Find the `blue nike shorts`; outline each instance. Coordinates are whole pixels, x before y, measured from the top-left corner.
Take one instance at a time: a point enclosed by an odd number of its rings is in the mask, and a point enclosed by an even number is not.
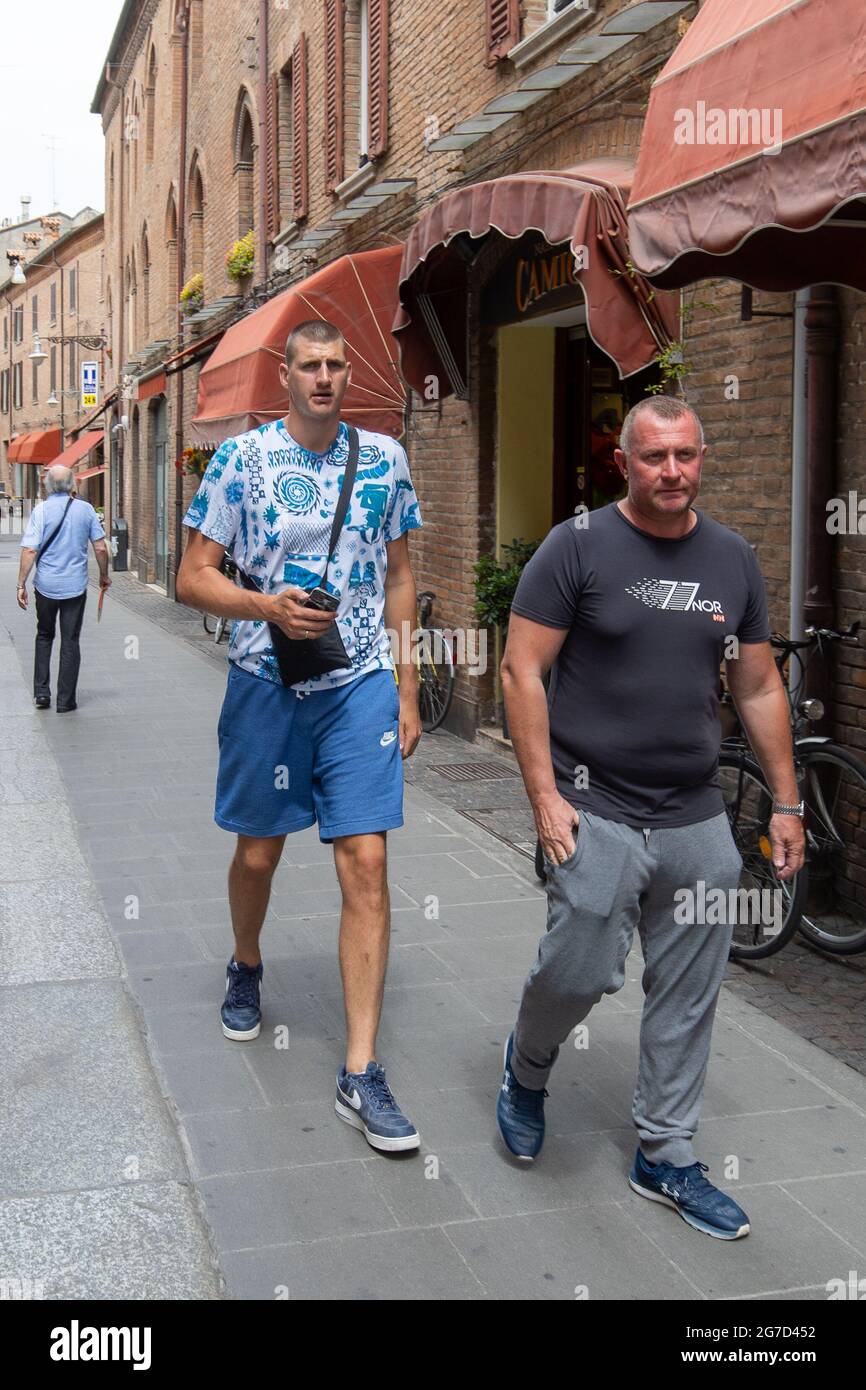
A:
[[[389,830],[403,825],[403,772],[399,741],[399,694],[392,671],[375,669],[339,687],[299,695],[292,689],[255,676],[232,663],[218,725],[219,759],[214,820],[224,830],[253,837],[280,836],[318,824],[320,841],[328,844],[336,837]]]

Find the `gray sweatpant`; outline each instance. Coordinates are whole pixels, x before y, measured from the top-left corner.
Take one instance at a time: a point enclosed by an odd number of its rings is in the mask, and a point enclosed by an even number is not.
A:
[[[701,925],[701,904],[712,889],[736,889],[742,865],[725,813],[687,827],[639,830],[581,810],[575,852],[560,866],[547,865],[548,918],[546,935],[540,940],[538,958],[526,981],[514,1036],[512,1067],[519,1083],[534,1090],[544,1088],[561,1044],[601,998],[620,989],[625,981],[625,963],[637,926],[644,959],[639,1065],[632,1114],[647,1161],[686,1166],[696,1161],[691,1143],[698,1124],[715,1010],[728,955],[733,925]],[[686,914],[675,893],[684,888],[695,894],[694,923],[677,921]],[[591,1028],[586,1065],[592,1066]]]

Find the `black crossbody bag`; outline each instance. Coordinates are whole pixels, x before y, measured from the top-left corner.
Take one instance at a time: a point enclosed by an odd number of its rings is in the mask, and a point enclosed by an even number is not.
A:
[[[306,681],[333,670],[351,668],[351,661],[339,633],[335,620],[321,636],[307,639],[293,639],[288,637],[279,626],[273,623],[268,624],[282,682],[286,687]],[[359,454],[359,437],[356,427],[348,426],[349,450],[345,474],[330,534],[328,555],[319,586],[325,587],[330,562],[346,517],[357,470]],[[262,592],[261,584],[238,568],[238,573],[245,588]]]

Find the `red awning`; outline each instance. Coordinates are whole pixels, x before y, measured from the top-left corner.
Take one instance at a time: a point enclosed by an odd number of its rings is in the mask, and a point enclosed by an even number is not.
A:
[[[19,461],[19,454],[22,448],[30,437],[30,433],[25,433],[18,436],[10,442],[7,452],[7,459],[10,463]]]
[[[137,390],[137,401],[143,401],[166,391],[166,372],[161,369],[142,380],[139,380]]]
[[[104,431],[88,431],[83,433],[58,456],[52,462],[56,464],[61,464],[71,468],[82,459],[95,447],[103,441]]]
[[[353,372],[340,415],[350,423],[398,437],[402,434],[405,390],[397,371],[397,351],[390,330],[396,303],[396,287],[402,247],[396,246],[341,257],[285,291],[229,328],[199,374],[196,412],[192,421],[192,432],[200,442],[215,443],[287,414],[287,395],[278,378],[288,332],[306,319],[317,318],[335,323],[344,335]]]
[[[63,449],[63,431],[59,428],[30,432],[14,442],[18,446],[14,461],[23,464],[45,465],[53,463]]]
[[[577,257],[581,247],[587,248],[586,267],[574,270],[586,304],[588,329],[593,340],[614,360],[622,378],[644,368],[676,335],[678,309],[674,300],[651,290],[641,277],[630,274],[625,206],[634,170],[624,159],[594,160],[559,171],[537,170],[508,175],[451,191],[430,208],[414,226],[404,250],[399,283],[400,305],[392,328],[399,346],[402,375],[422,395],[429,375],[438,376],[440,394],[449,394],[465,375],[465,337],[468,261],[474,254],[460,234],[479,239],[494,230],[514,240],[537,228],[552,247],[568,241]]]
[[[679,287],[704,277],[727,276],[770,291],[792,290],[820,282],[835,282],[866,290],[866,9],[863,0],[707,0],[652,87],[629,209],[630,238],[634,263],[660,286]]]
[[[107,469],[106,465],[102,465],[86,469],[79,472],[75,475],[75,482],[85,480],[98,474],[105,473]]]

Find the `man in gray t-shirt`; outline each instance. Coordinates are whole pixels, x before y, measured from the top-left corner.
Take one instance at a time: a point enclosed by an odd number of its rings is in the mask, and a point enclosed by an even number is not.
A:
[[[632,1112],[641,1142],[628,1180],[635,1191],[674,1206],[691,1226],[730,1240],[749,1233],[748,1219],[740,1207],[706,1180],[693,1152],[716,1004],[735,922],[705,910],[707,901],[735,903],[742,862],[732,836],[717,779],[719,670],[722,659],[740,716],[776,800],[768,829],[776,875],[786,881],[802,866],[804,844],[786,696],[773,660],[763,582],[753,551],[744,539],[694,508],[705,449],[700,421],[687,405],[670,397],[642,401],[625,419],[615,457],[629,488],[627,498],[555,526],[521,575],[514,601],[501,673],[509,726],[547,866],[548,924],[507,1047],[496,1116],[507,1147],[520,1158],[534,1159],[543,1145],[545,1085],[562,1042],[604,994],[620,989],[636,926],[645,960],[639,1071]],[[682,912],[683,893],[699,911]]]

